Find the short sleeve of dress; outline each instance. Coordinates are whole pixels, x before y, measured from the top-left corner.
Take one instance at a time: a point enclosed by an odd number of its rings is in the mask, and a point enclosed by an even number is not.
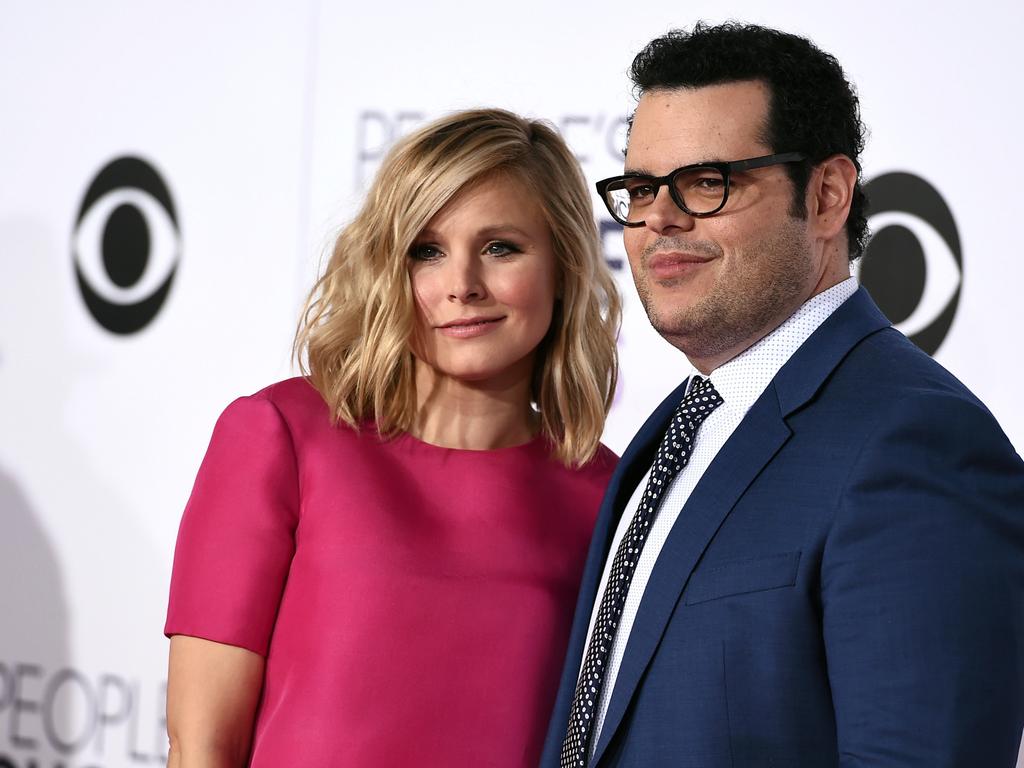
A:
[[[241,647],[265,656],[294,550],[298,510],[298,486],[295,451],[287,425],[274,403],[261,396],[239,398],[228,407],[219,419],[182,518],[175,551],[165,635],[183,634]]]

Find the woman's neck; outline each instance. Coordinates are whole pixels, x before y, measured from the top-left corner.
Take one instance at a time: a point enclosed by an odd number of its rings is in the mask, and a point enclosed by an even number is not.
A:
[[[428,365],[416,362],[416,382],[418,416],[409,433],[422,441],[442,447],[476,450],[488,450],[519,445],[530,441],[536,434],[540,422],[530,406],[530,376],[515,373],[485,382],[466,382],[442,375]]]

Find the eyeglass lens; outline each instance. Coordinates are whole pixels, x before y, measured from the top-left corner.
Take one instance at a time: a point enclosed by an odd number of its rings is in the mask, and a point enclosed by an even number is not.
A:
[[[726,191],[726,183],[721,171],[711,167],[698,167],[683,170],[673,175],[672,182],[677,199],[682,201],[689,212],[699,214],[711,213],[721,207]],[[649,177],[630,177],[608,187],[607,194],[612,211],[623,221],[636,222],[643,220],[650,205],[654,202],[658,189]]]

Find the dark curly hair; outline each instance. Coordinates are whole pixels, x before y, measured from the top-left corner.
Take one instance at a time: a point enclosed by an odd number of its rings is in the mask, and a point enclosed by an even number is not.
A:
[[[835,154],[847,155],[857,168],[858,177],[846,226],[851,261],[862,254],[867,236],[866,199],[862,186],[860,157],[865,141],[865,129],[861,120],[858,98],[837,60],[805,38],[762,26],[732,22],[716,25],[698,22],[691,32],[675,29],[649,43],[635,58],[629,72],[638,96],[655,89],[692,88],[746,80],[760,80],[768,86],[771,96],[769,114],[762,140],[776,152],[803,152],[810,160],[785,165],[794,186],[793,214],[805,218],[804,194],[812,166]]]

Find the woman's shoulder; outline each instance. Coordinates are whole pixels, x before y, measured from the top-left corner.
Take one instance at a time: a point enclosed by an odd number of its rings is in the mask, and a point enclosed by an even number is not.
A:
[[[619,460],[619,456],[610,449],[603,443],[599,443],[596,451],[593,457],[585,464],[581,468],[591,473],[602,480],[603,484],[608,482]]]
[[[292,436],[309,434],[328,429],[334,432],[345,432],[349,429],[343,424],[334,424],[328,407],[321,395],[305,377],[294,377],[273,383],[251,394],[238,397],[225,408],[218,422],[244,425],[265,422],[275,422],[285,427]]]
[[[251,394],[240,396],[229,405],[226,411],[237,410],[247,411],[260,409],[262,403],[272,406],[287,423],[296,419],[303,420],[311,416],[329,420],[330,416],[327,404],[321,395],[305,377],[292,377],[269,385]]]
[[[597,463],[602,466],[607,466],[613,469],[618,462],[620,457],[603,443],[599,443],[595,455],[591,461]]]
[[[534,496],[538,494],[550,502],[558,504],[571,499],[578,509],[591,511],[595,514],[616,466],[618,457],[601,443],[592,457],[584,463],[577,465],[567,465],[550,452],[550,448],[543,455],[535,454],[538,460],[529,475],[528,486]]]
[[[327,407],[322,397],[306,377],[297,376],[269,384],[251,395],[240,397],[239,400],[263,400],[270,401],[281,410],[308,409],[322,408],[325,412]]]
[[[578,483],[593,484],[603,489],[610,479],[619,458],[615,453],[602,443],[599,443],[594,455],[583,464],[567,466],[553,457],[549,458],[548,465],[553,472],[567,479]]]

